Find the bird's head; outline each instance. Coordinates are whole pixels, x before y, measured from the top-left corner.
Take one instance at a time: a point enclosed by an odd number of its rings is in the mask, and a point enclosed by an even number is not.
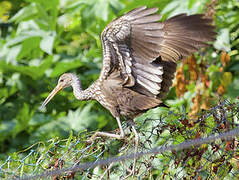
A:
[[[67,87],[72,86],[73,81],[74,77],[74,75],[70,73],[65,73],[61,75],[58,81],[58,84],[57,85],[51,92],[45,100],[42,105],[42,107],[45,107],[47,104],[58,92]]]

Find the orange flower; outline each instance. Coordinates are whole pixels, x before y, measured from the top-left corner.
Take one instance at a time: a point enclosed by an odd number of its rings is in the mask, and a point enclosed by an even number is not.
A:
[[[191,109],[191,113],[190,111],[189,115],[191,118],[196,116],[199,111],[200,111],[200,106],[201,96],[202,95],[198,94],[192,99],[193,105]]]
[[[226,91],[225,87],[221,84],[221,86],[220,84],[217,90],[217,92],[221,97]]]
[[[230,56],[228,54],[228,52],[227,54],[224,50],[221,54],[221,59],[220,57],[222,65],[225,67],[228,63],[230,60]]]
[[[186,83],[187,85],[186,81],[183,68],[183,63],[179,69],[178,69],[176,74],[175,83],[174,85],[176,89],[176,93],[177,97],[179,97],[183,96],[186,91]]]
[[[190,76],[190,80],[194,81],[198,79],[198,75],[197,66],[198,66],[196,62],[196,60],[194,56],[189,56],[191,57],[187,58],[187,62],[189,70]]]

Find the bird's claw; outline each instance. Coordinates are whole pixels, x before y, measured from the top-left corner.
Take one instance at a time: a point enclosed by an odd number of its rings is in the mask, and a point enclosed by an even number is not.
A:
[[[93,144],[93,143],[95,140],[100,138],[101,137],[97,137],[97,132],[95,133],[87,140],[86,141],[87,144]]]

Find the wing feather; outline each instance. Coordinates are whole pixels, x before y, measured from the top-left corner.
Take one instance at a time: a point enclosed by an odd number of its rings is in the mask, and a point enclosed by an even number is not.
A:
[[[131,21],[147,16],[155,13],[158,11],[158,8],[150,8],[146,9],[146,6],[142,6],[144,7],[136,8],[135,10],[131,11],[128,13],[127,14],[127,18]]]
[[[215,27],[211,25],[213,20],[205,18],[203,14],[199,14],[187,16],[186,14],[180,14],[169,19],[163,22],[159,22],[161,15],[157,14],[158,8],[147,8],[144,6],[134,9],[123,16],[111,22],[104,30],[101,36],[103,51],[103,65],[100,77],[102,79],[111,78],[110,74],[113,70],[117,69],[120,73],[122,77],[122,85],[133,90],[146,95],[160,98],[165,96],[169,90],[176,70],[176,62],[186,57],[199,50],[199,48],[208,46],[207,42],[215,40],[216,33],[214,31]]]

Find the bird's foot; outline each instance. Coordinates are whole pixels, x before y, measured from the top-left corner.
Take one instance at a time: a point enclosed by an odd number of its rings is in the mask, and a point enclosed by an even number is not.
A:
[[[118,139],[122,139],[124,138],[124,134],[122,134],[122,133],[118,135],[118,134],[109,133],[105,132],[95,132],[90,138],[90,139],[85,142],[90,143],[92,143],[96,140],[94,139],[99,139],[101,137],[106,137]]]
[[[94,133],[90,138],[86,140],[87,145],[88,144],[92,144],[93,143],[98,139],[100,139],[100,137],[97,137]]]

